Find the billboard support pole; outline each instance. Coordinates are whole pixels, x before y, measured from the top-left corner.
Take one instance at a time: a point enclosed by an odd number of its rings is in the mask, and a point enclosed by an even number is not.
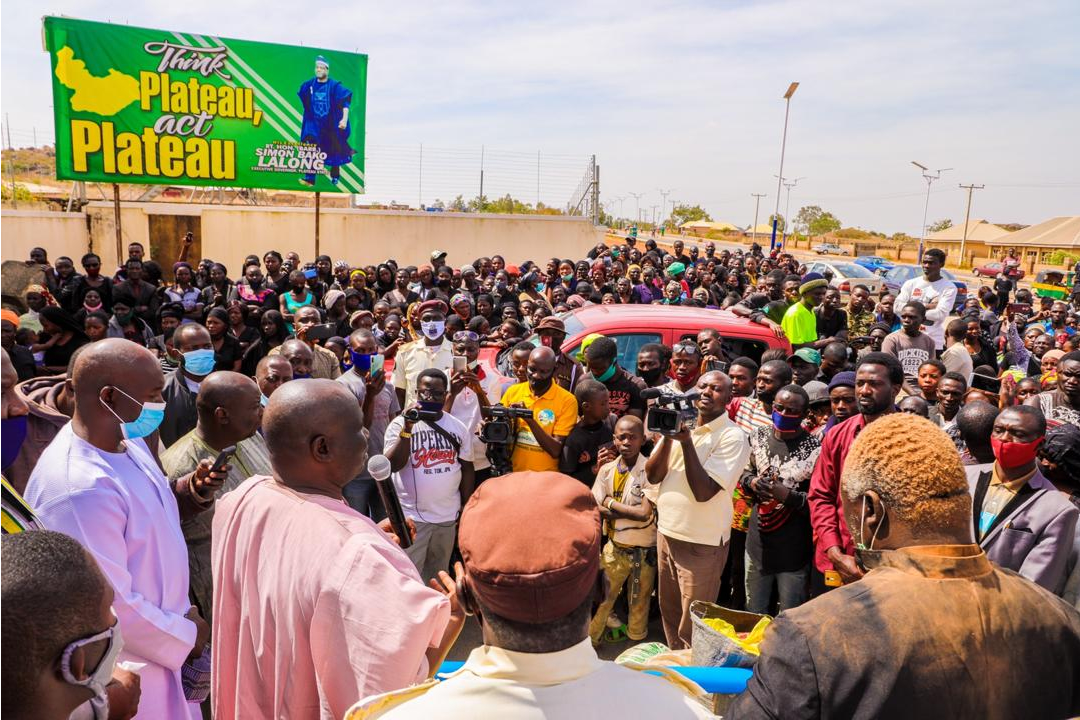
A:
[[[117,262],[122,263],[124,259],[123,250],[120,204],[120,193],[118,183],[113,183],[114,224],[115,228],[116,242]]]
[[[315,223],[314,227],[315,231],[314,237],[315,243],[315,252],[316,258],[320,253],[320,199],[321,193],[317,190],[315,193]]]

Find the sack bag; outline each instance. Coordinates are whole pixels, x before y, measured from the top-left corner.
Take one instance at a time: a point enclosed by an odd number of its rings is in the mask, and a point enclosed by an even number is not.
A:
[[[731,667],[752,668],[760,655],[760,643],[772,618],[767,615],[732,610],[706,601],[694,601],[690,608],[692,623],[691,654],[693,665],[707,667]]]

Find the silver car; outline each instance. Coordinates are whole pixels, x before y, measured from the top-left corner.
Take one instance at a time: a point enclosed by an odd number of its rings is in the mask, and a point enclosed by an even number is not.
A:
[[[855,263],[840,260],[834,261],[825,261],[819,260],[808,264],[808,272],[816,272],[831,278],[830,284],[840,290],[842,296],[846,297],[854,285],[864,285],[870,290],[872,297],[877,297],[884,286],[884,280],[880,277],[866,268]]]

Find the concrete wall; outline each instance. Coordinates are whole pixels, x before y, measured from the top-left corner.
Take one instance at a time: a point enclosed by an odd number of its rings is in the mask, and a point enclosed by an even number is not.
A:
[[[603,233],[592,226],[588,219],[573,217],[324,209],[320,217],[320,252],[358,264],[375,264],[391,257],[403,264],[427,263],[432,249],[447,250],[449,262],[457,267],[482,255],[503,254],[510,264],[530,259],[541,263],[552,256],[578,258],[603,238]],[[124,253],[128,242],[139,241],[150,249],[149,214],[197,215],[201,217],[202,255],[224,263],[233,277],[238,276],[244,256],[275,249],[283,253],[294,250],[305,260],[314,259],[314,209],[254,206],[230,206],[175,203],[124,203],[121,212]],[[117,266],[117,256],[112,203],[91,202],[82,213],[3,212],[3,259],[26,259],[30,248],[38,244],[48,248],[50,259],[66,253],[76,259],[89,248],[101,255],[105,269]],[[175,258],[153,258],[168,267]]]
[[[4,210],[0,216],[0,244],[3,260],[28,260],[30,249],[37,246],[46,248],[51,259],[64,255],[71,256],[77,264],[80,257],[87,252],[88,244],[87,217],[81,213],[64,213],[29,210]]]

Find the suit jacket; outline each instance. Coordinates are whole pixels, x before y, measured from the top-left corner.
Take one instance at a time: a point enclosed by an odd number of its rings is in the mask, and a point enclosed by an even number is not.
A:
[[[159,428],[159,434],[162,445],[167,448],[183,436],[195,428],[198,420],[196,405],[196,394],[189,389],[185,381],[182,369],[178,369],[166,376],[163,392],[163,398],[166,405],[164,419]]]
[[[961,719],[1065,718],[1080,713],[1080,686],[1075,675],[1080,659],[1080,614],[1051,593],[1011,572],[994,567],[977,545],[913,546],[881,554],[879,562],[860,581],[840,587],[778,616],[765,633],[760,656],[745,692],[735,699],[725,718],[782,718],[786,720],[840,718],[940,718]]]
[[[1016,572],[1058,595],[1062,593],[1073,547],[1080,511],[1042,475],[1037,469],[1035,474],[1004,507],[979,543],[991,561]],[[973,501],[973,526],[977,532],[982,506],[992,474],[990,470],[980,474],[972,489]]]

